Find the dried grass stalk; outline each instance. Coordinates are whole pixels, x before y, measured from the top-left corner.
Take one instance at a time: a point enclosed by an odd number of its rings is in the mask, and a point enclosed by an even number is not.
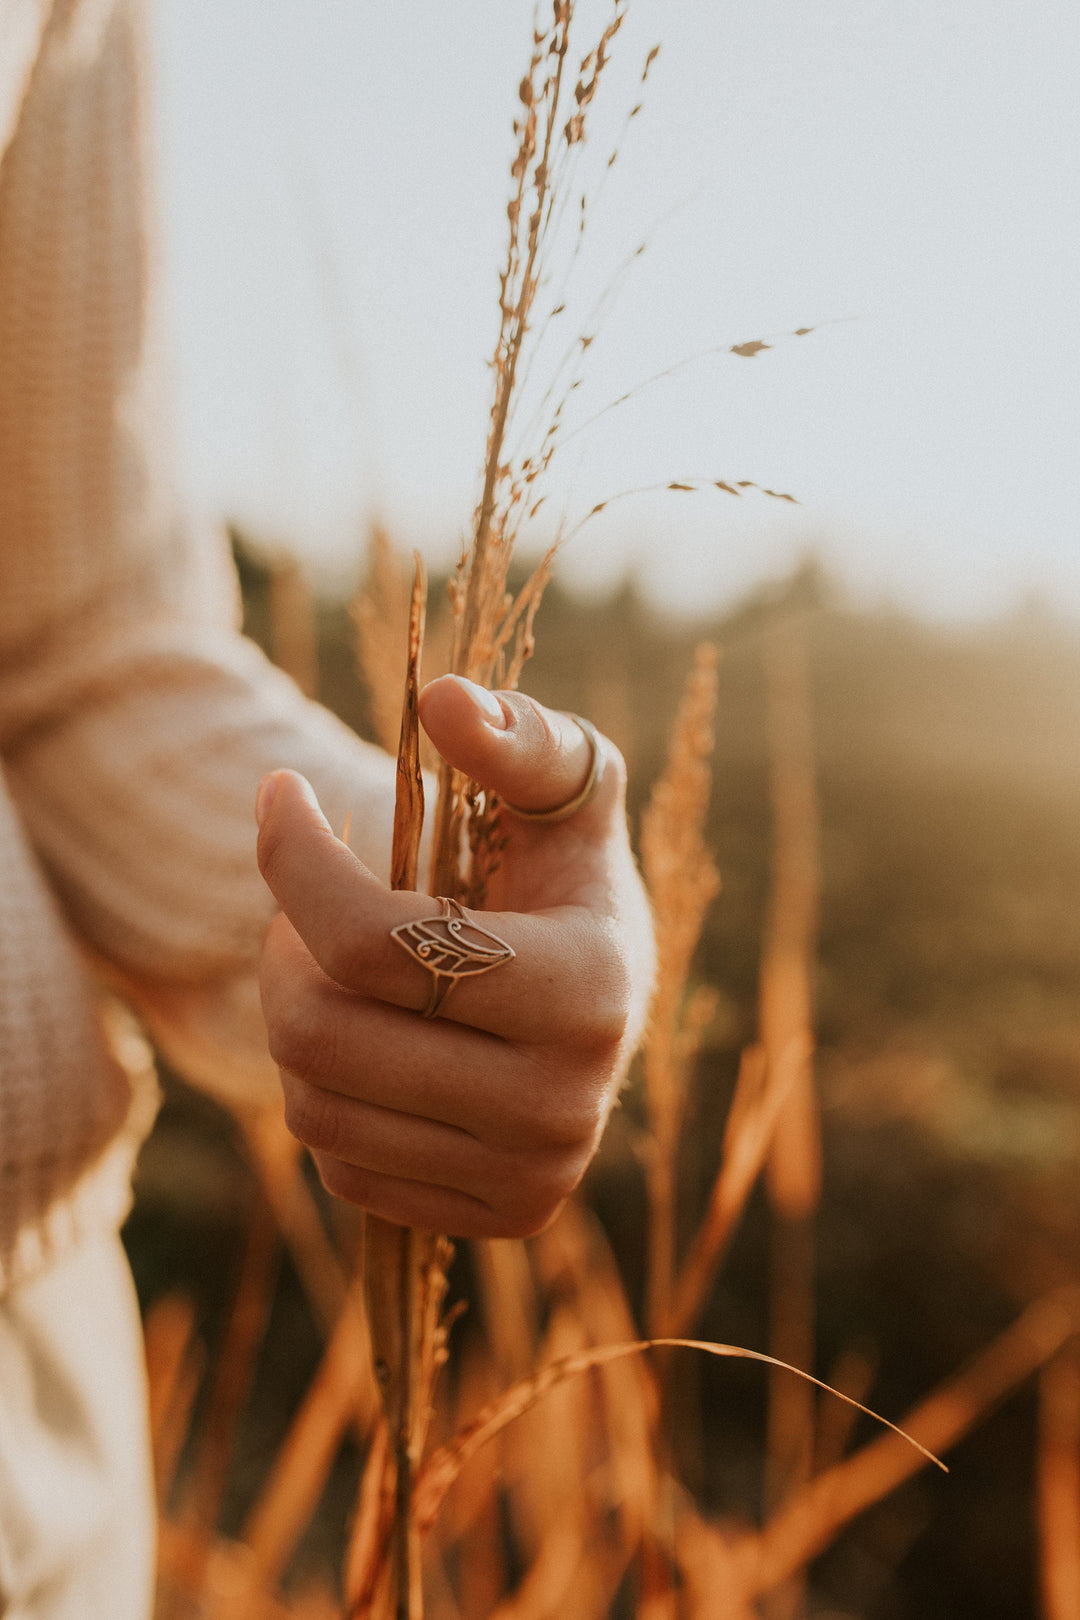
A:
[[[553,562],[550,550],[515,597],[507,586],[515,536],[527,512],[536,510],[532,487],[553,453],[550,427],[537,454],[521,457],[507,450],[507,438],[528,356],[536,302],[565,198],[565,177],[584,136],[588,113],[628,0],[613,0],[610,21],[578,70],[569,117],[564,102],[573,77],[568,68],[574,0],[554,0],[547,26],[535,23],[529,67],[520,87],[507,252],[500,283],[500,322],[493,363],[494,390],[481,489],[471,537],[451,585],[454,672],[486,686],[515,687],[533,645],[533,622]],[[411,1471],[421,1455],[431,1385],[442,1350],[439,1321],[447,1246],[440,1239],[390,1233],[368,1219],[366,1286],[375,1352],[396,1467],[396,1512],[393,1532],[396,1616],[416,1620],[422,1609],[415,1515],[411,1513]],[[444,762],[439,766],[430,892],[482,907],[502,846],[497,801]],[[399,758],[398,812],[395,820],[394,885],[416,887],[415,859],[422,815],[414,703],[418,652],[411,654]],[[469,855],[463,871],[460,851],[467,844]],[[372,1578],[365,1589],[373,1594],[378,1583]]]
[[[590,1506],[586,1542],[599,1618],[607,1615],[615,1593],[629,1566],[637,1558],[639,1593],[644,1592],[663,1484],[656,1458],[658,1400],[652,1368],[638,1357],[611,1362],[597,1370],[593,1396],[599,1458],[587,1502]],[[578,1202],[571,1202],[555,1225],[535,1242],[534,1251],[546,1294],[563,1302],[581,1324],[586,1343],[602,1346],[634,1339],[636,1327],[609,1244],[598,1222]],[[546,1404],[510,1430],[521,1447],[522,1467],[532,1467],[529,1456],[541,1448],[556,1416]],[[542,1366],[549,1352],[547,1347],[536,1359]],[[530,1448],[530,1421],[537,1437]],[[599,1480],[605,1481],[603,1494],[596,1494]]]
[[[818,831],[805,618],[784,613],[767,626],[764,641],[774,842],[773,876],[760,983],[760,1037],[771,1069],[794,1047],[803,1055],[777,1120],[767,1166],[767,1185],[772,1214],[769,1349],[778,1360],[805,1367],[813,1366],[815,1335],[814,1245],[813,1218],[821,1196],[821,1145],[811,1059],[813,1048],[813,983],[818,906]],[[811,1477],[816,1419],[812,1389],[776,1371],[770,1378],[764,1489],[766,1512],[770,1513]],[[766,1620],[795,1620],[805,1607],[802,1580],[797,1575],[765,1605]]]
[[[278,552],[270,561],[268,585],[271,646],[275,663],[287,673],[306,696],[316,697],[320,682],[316,609],[313,594],[299,562],[290,552]]]
[[[549,27],[535,29],[529,69],[521,85],[507,256],[501,278],[500,325],[493,365],[495,384],[482,485],[470,547],[464,552],[450,591],[454,620],[452,670],[484,685],[514,686],[532,649],[532,623],[552,565],[550,552],[515,598],[507,590],[508,569],[527,488],[540,469],[536,464],[514,467],[506,458],[505,443],[557,203],[562,162],[583,137],[585,115],[627,0],[615,0],[613,20],[583,66],[574,93],[576,111],[564,123],[563,94],[574,0],[555,0]],[[411,1472],[422,1451],[431,1385],[442,1350],[438,1318],[444,1287],[445,1241],[391,1230],[369,1217],[366,1238],[365,1288],[383,1400],[395,1456],[396,1506],[393,1539],[397,1620],[418,1620],[423,1606],[418,1543],[412,1505]],[[440,765],[430,890],[480,906],[499,855],[498,805],[444,762]],[[414,590],[404,716],[401,733],[393,863],[393,885],[414,888],[423,809],[416,712],[420,631],[417,586]],[[460,870],[460,853],[466,832],[470,854],[467,873]]]
[[[420,1546],[411,1511],[413,1466],[418,1457],[419,1414],[431,1394],[423,1385],[427,1284],[435,1239],[368,1214],[364,1221],[363,1285],[377,1378],[392,1447],[395,1484],[395,1509],[392,1546],[394,1609],[397,1620],[420,1620],[423,1610]],[[391,872],[392,888],[415,890],[424,814],[424,786],[419,761],[419,724],[418,705],[426,600],[426,583],[421,559],[416,556],[410,609],[408,659],[401,715]]]
[[[728,1344],[684,1338],[659,1338],[593,1347],[561,1358],[503,1393],[426,1461],[417,1482],[414,1510],[423,1529],[430,1528],[450,1487],[467,1461],[509,1425],[567,1379],[653,1349],[691,1349],[722,1358],[748,1360],[772,1367],[776,1359],[767,1354]],[[856,1408],[887,1428],[925,1460],[943,1468],[932,1450],[911,1431],[899,1427],[850,1397],[797,1368],[784,1369]]]
[[[465,1469],[452,1495],[437,1543],[439,1550],[457,1564],[459,1605],[466,1616],[491,1614],[508,1588],[505,1507],[508,1493],[513,1491],[512,1482],[507,1480],[502,1449],[494,1446]],[[459,1362],[452,1428],[458,1426],[467,1416],[490,1401],[502,1385],[501,1370],[488,1345],[475,1333],[464,1347]]]
[[[143,1322],[148,1392],[148,1409],[156,1495],[161,1511],[167,1502],[201,1376],[206,1353],[195,1337],[195,1307],[187,1296],[171,1294],[160,1299],[149,1309]]]
[[[390,1569],[384,1555],[389,1539],[394,1511],[395,1484],[388,1424],[384,1416],[376,1426],[361,1478],[356,1511],[345,1562],[344,1581],[348,1614],[355,1620],[366,1620],[380,1612],[385,1613],[389,1597]]]
[[[807,1064],[782,1112],[768,1166],[768,1186],[773,1207],[791,1219],[807,1218],[820,1200],[821,1154],[812,1072],[813,982],[819,900],[818,854],[818,813],[815,788],[806,625],[803,616],[786,614],[771,622],[764,636],[769,725],[771,798],[774,830],[772,882],[760,982],[760,1030],[768,1062],[775,1063],[793,1039],[805,1042]]]
[[[327,1340],[332,1336],[347,1299],[346,1273],[331,1242],[301,1170],[302,1147],[286,1127],[279,1107],[273,1107],[240,1116],[239,1121],[249,1152],[315,1318]],[[361,1430],[366,1430],[374,1404],[374,1388],[369,1382],[368,1398],[357,1411]]]
[[[648,1126],[645,1160],[649,1205],[647,1320],[651,1332],[657,1333],[670,1317],[675,1259],[675,1191],[678,1149],[689,1075],[715,1004],[710,992],[687,999],[686,988],[707,911],[719,889],[719,876],[703,836],[710,795],[718,652],[714,645],[699,645],[677,715],[666,769],[656,784],[642,822],[641,845],[642,866],[652,905],[657,946],[657,977],[643,1053]]]
[[[181,1517],[189,1548],[189,1577],[197,1591],[202,1588],[236,1442],[240,1417],[254,1374],[255,1359],[263,1338],[270,1309],[280,1247],[279,1233],[268,1204],[257,1187],[224,1340],[217,1356],[206,1415]]]
[[[341,1441],[370,1382],[370,1350],[360,1302],[349,1300],[286,1437],[276,1455],[270,1475],[246,1521],[241,1538],[251,1551],[250,1584],[270,1592],[282,1574],[302,1531],[316,1507]]]
[[[702,1307],[717,1269],[768,1154],[779,1114],[806,1064],[804,1041],[796,1038],[770,1068],[763,1045],[756,1044],[743,1050],[731,1109],[725,1127],[720,1166],[705,1217],[694,1238],[678,1278],[664,1332],[675,1337],[686,1334]]]
[[[395,754],[400,736],[401,696],[407,668],[408,631],[414,568],[409,558],[397,548],[384,527],[376,521],[370,528],[363,584],[349,608],[356,631],[355,650],[357,667],[369,698],[371,722],[375,738],[390,755]],[[426,680],[431,680],[449,669],[451,633],[450,614],[440,611],[424,628],[424,661]],[[426,770],[436,771],[438,758],[423,732],[420,736],[421,761]]]
[[[1080,1620],[1080,1371],[1074,1351],[1066,1351],[1051,1360],[1041,1374],[1037,1476],[1037,1508],[1040,1556],[1040,1588],[1043,1620]]]
[[[584,58],[572,89],[573,111],[566,118],[565,104],[573,76],[567,71],[575,0],[554,0],[547,27],[535,23],[530,63],[519,89],[521,107],[515,126],[517,148],[511,169],[508,247],[500,279],[500,325],[492,364],[494,387],[481,489],[469,545],[463,554],[450,590],[454,621],[452,671],[484,685],[513,688],[533,648],[533,623],[555,555],[550,550],[515,597],[507,589],[508,572],[519,527],[537,507],[535,484],[551,460],[554,424],[548,424],[538,450],[517,454],[508,447],[508,435],[529,355],[538,294],[547,279],[549,250],[556,239],[572,160],[585,137],[588,113],[626,9],[627,0],[614,0],[610,20],[595,47]],[[498,856],[497,805],[446,764],[440,768],[439,799],[435,815],[432,890],[480,906]],[[466,878],[459,871],[459,855],[466,826],[471,857]]]
[[[408,630],[412,596],[411,583],[404,561],[384,527],[376,521],[369,530],[363,586],[351,605],[350,614],[357,632],[355,647],[358,668],[368,693],[375,738],[390,755],[396,752],[401,732],[402,690],[407,675],[408,655]]]
[[[823,1402],[819,1413],[814,1450],[814,1473],[820,1473],[840,1462],[848,1448],[858,1415],[853,1408],[840,1403]],[[840,1354],[829,1377],[829,1384],[860,1401],[866,1401],[872,1386],[877,1366],[877,1357],[860,1348],[850,1348]]]
[[[756,1536],[745,1538],[739,1550],[745,1593],[749,1599],[770,1591],[791,1578],[830,1544],[845,1525],[924,1466],[922,1458],[894,1434],[886,1434],[804,1486]],[[1060,1289],[1033,1304],[961,1372],[920,1403],[905,1417],[902,1429],[922,1446],[940,1455],[962,1438],[993,1406],[1058,1353],[1064,1344],[1080,1331],[1080,1288]]]

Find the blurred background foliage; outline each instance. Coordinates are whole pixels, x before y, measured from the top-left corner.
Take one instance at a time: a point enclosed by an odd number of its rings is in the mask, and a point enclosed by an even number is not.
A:
[[[707,922],[696,974],[720,993],[693,1086],[682,1149],[680,1231],[694,1231],[709,1192],[742,1047],[754,1039],[771,840],[762,631],[779,610],[802,609],[807,624],[821,837],[821,915],[816,1015],[825,1183],[817,1230],[818,1376],[854,1352],[873,1369],[870,1404],[896,1417],[980,1348],[1045,1289],[1080,1276],[1077,1157],[1080,1112],[1080,631],[1034,605],[1006,620],[965,630],[929,625],[889,609],[855,610],[812,560],[793,573],[705,623],[662,617],[629,585],[600,601],[549,588],[524,686],[545,703],[589,714],[628,756],[633,828],[659,770],[694,645],[705,637],[721,646],[714,792],[708,831],[724,884]],[[1030,1387],[994,1413],[950,1454],[950,1476],[925,1471],[854,1522],[812,1568],[808,1612],[822,1620],[1015,1620],[1038,1613],[1034,1505],[1035,1401]],[[191,1294],[210,1356],[221,1334],[254,1196],[253,1178],[230,1118],[167,1074],[164,1109],[142,1159],[126,1238],[144,1305],[178,1288]],[[766,1386],[758,1367],[687,1357],[670,1437],[681,1476],[709,1511],[746,1519],[760,1512]],[[251,1402],[239,1435],[222,1520],[237,1526],[317,1362],[320,1339],[288,1260],[283,1257]],[[646,1207],[637,1146],[643,1106],[637,1079],[614,1116],[584,1192],[608,1233],[634,1306],[642,1305]],[[755,1193],[698,1329],[702,1337],[766,1347],[767,1226],[762,1191]],[[358,675],[348,603],[326,599],[283,659],[361,734],[371,734],[370,700]],[[358,1456],[345,1446],[292,1574],[341,1565],[340,1533],[354,1495]],[[235,535],[248,633],[278,656],[268,554]],[[451,1300],[469,1293],[469,1259],[464,1244],[451,1275]]]

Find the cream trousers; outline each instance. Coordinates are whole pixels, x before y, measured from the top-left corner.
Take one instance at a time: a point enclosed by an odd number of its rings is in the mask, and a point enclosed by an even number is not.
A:
[[[83,1242],[46,1271],[0,1298],[0,1615],[5,1620],[148,1620],[153,1607],[154,1515],[146,1416],[145,1376],[139,1315],[131,1278],[119,1239],[110,1235]]]

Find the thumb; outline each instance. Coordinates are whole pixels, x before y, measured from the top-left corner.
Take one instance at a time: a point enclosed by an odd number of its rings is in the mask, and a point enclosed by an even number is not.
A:
[[[541,811],[552,810],[572,800],[587,784],[593,761],[593,745],[572,716],[545,708],[522,692],[490,692],[461,676],[446,676],[430,683],[419,697],[420,719],[437,750],[448,762],[494,792],[510,807]],[[621,800],[622,766],[612,745],[601,739],[603,753],[601,786],[594,804],[604,804],[609,814],[613,803]]]
[[[282,769],[266,775],[260,783],[255,807],[258,826],[257,857],[260,870],[276,901],[309,945],[320,930],[347,936],[350,915],[384,887],[345,843],[335,835],[308,780],[292,770]]]

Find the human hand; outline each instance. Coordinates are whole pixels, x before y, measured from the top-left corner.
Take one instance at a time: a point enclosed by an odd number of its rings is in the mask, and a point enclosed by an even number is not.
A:
[[[562,1206],[592,1157],[644,1021],[653,963],[651,921],[626,834],[623,761],[607,742],[605,766],[596,796],[566,821],[543,824],[504,814],[505,850],[480,923],[512,947],[515,958],[487,973],[456,982],[436,1019],[418,1016],[429,1000],[432,977],[390,937],[395,926],[436,915],[436,903],[426,895],[389,889],[333,834],[307,781],[287,770],[263,778],[257,806],[259,868],[283,911],[268,929],[262,956],[261,991],[271,1053],[281,1070],[288,1127],[309,1147],[328,1191],[394,1222],[464,1236],[526,1236],[541,1230]],[[443,677],[421,693],[420,719],[440,754],[509,803],[537,810],[564,803],[581,790],[590,769],[591,747],[576,722],[518,693],[489,694],[457,677]]]

